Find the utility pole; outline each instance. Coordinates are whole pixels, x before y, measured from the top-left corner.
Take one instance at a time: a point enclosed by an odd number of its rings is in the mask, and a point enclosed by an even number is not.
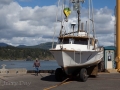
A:
[[[118,72],[120,72],[120,0],[116,0],[116,47],[117,53],[116,57],[117,67]]]

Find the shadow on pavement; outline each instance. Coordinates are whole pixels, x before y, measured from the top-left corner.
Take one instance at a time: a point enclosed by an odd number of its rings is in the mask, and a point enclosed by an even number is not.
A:
[[[44,81],[57,82],[55,79],[55,75],[51,75],[43,77],[40,79]]]

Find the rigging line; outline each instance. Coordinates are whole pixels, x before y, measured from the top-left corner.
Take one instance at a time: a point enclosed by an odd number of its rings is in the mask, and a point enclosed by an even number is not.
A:
[[[94,18],[94,14],[93,13],[94,13],[93,6],[93,2],[94,1],[90,0],[91,4],[92,11],[92,18],[93,30],[93,34],[94,36],[92,37],[97,38],[97,36],[95,28]],[[100,46],[99,40],[98,42],[98,46]],[[92,31],[91,30],[91,32],[92,32]]]
[[[53,49],[54,44],[54,40],[56,31],[56,27],[54,25],[54,33],[53,38],[52,49]]]
[[[56,32],[56,24],[54,27],[54,32],[52,45],[52,50],[54,45],[54,40]],[[58,14],[57,10],[56,11],[56,22],[57,24],[57,20],[58,16],[57,18]],[[58,8],[57,9],[59,9],[60,0],[58,0]]]
[[[63,29],[62,27],[63,30],[62,31],[65,33],[63,35],[65,34],[66,30],[65,29],[65,24],[64,26],[65,22],[63,18],[62,19],[62,23]],[[64,37],[63,37],[62,42],[62,47],[63,45]],[[62,10],[63,12],[63,9]]]
[[[93,28],[93,32],[94,44],[94,50],[96,48],[95,43],[95,39],[96,37],[95,32],[96,34],[95,30],[95,26],[94,19],[94,15],[93,4],[92,0],[89,1],[91,1],[91,5],[92,11],[91,9],[92,13],[92,20]]]
[[[66,26],[63,26],[64,34],[62,35],[64,36],[66,32],[65,27]],[[62,47],[63,45],[64,37],[63,36],[62,42]],[[62,22],[65,23],[65,21]]]
[[[61,13],[61,21],[59,20],[61,23],[61,27],[60,34],[62,34],[63,24],[63,15],[64,3],[63,5],[64,1],[65,0],[62,0],[61,4],[63,4],[61,6],[63,7],[60,9]],[[58,9],[58,11],[59,11],[59,10]],[[58,20],[57,19],[57,21],[58,21]]]
[[[65,5],[64,9],[66,6],[66,0],[62,0],[64,1],[64,7]]]
[[[91,4],[92,12],[92,17],[93,29],[93,37],[95,38],[96,37],[95,32],[96,34],[95,30],[95,26],[94,19],[94,15],[93,4],[92,0],[91,0]]]
[[[69,0],[69,8],[71,8],[71,0]]]
[[[70,28],[68,27],[69,25],[70,24],[66,22],[65,25],[66,29],[65,27],[65,32],[70,31]]]
[[[58,17],[58,12],[57,11],[59,11],[60,4],[60,0],[58,0],[58,7],[56,11],[56,21],[57,23],[58,18],[57,15]]]
[[[65,1],[65,0],[62,1],[62,5],[61,16],[61,20],[63,20],[63,11],[65,7],[65,3],[64,5]]]

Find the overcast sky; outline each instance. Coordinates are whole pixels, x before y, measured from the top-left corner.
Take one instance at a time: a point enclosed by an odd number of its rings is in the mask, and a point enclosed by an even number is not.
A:
[[[57,24],[55,21],[57,7],[56,5],[58,0],[0,0],[0,42],[9,44],[14,46],[23,45],[31,46],[33,45],[37,45],[41,43],[49,42],[53,41],[54,28],[55,26],[56,31],[56,35],[58,35],[60,29],[60,25],[59,21]],[[115,19],[114,14],[115,0],[93,0],[94,10],[95,27],[96,33],[96,37],[98,38],[99,42],[99,44],[103,46],[114,45],[114,25]],[[87,8],[88,10],[87,4],[89,3],[82,5],[82,11],[81,9],[82,16],[81,21],[82,19],[84,23],[86,19],[87,21]],[[71,22],[75,20],[76,16],[74,18],[73,15],[74,15],[73,12],[69,18],[69,22]],[[84,2],[86,3],[88,1]],[[58,18],[60,16],[59,14]]]

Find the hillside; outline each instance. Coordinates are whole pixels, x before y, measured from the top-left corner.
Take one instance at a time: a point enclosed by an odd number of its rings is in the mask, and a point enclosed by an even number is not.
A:
[[[54,58],[52,54],[51,54],[49,50],[45,49],[35,48],[20,48],[8,46],[6,47],[0,47],[0,60],[35,60],[33,59],[38,58],[42,60],[53,60]]]
[[[52,42],[45,42],[47,43],[42,43],[38,45],[30,46],[20,45],[17,47],[22,48],[37,48],[46,49],[50,49],[52,46]],[[54,45],[53,47],[57,46],[56,45],[56,41]]]
[[[43,43],[38,45],[32,46],[28,46],[22,45],[16,46],[18,47],[7,45],[9,44],[1,43],[0,44],[0,60],[32,60],[36,58],[37,57],[42,60],[52,60],[55,58],[53,56],[48,49],[50,49],[52,47],[52,43],[50,42],[46,42],[48,43]],[[55,48],[55,45],[54,46]]]
[[[52,42],[45,42],[47,43],[42,43],[38,45],[31,46],[21,45],[17,46],[17,48],[35,48],[48,49],[52,48]],[[16,46],[12,46],[5,43],[0,43],[0,47],[6,47],[9,46],[14,47]],[[53,47],[57,46],[56,45],[56,42],[55,42]]]
[[[0,47],[4,47],[9,46],[8,44],[4,43],[0,43]]]

